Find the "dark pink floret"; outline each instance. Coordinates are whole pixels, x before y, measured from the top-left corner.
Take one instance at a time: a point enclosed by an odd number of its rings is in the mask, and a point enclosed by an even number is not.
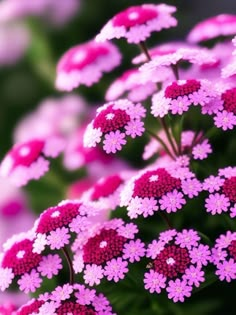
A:
[[[113,109],[113,106],[108,106],[107,108],[103,110],[98,114],[94,120],[93,125],[96,129],[100,128],[103,133],[108,133],[108,132],[117,130],[123,127],[130,121],[130,117],[126,112],[125,110],[119,109]]]
[[[228,250],[231,256],[236,262],[236,240],[232,240],[229,246],[228,245]]]
[[[124,27],[128,28],[132,27],[136,25],[141,25],[157,17],[158,13],[150,8],[148,8],[137,6],[133,6],[117,14],[112,20],[113,26],[118,27],[124,26]]]
[[[122,253],[123,247],[127,239],[119,234],[115,230],[111,229],[105,230],[107,229],[102,229],[99,234],[89,239],[87,243],[83,246],[83,257],[84,263],[96,264],[99,265],[104,263],[118,256]]]
[[[143,198],[148,197],[155,197],[159,198],[161,197],[168,192],[169,192],[175,189],[179,189],[181,186],[181,180],[177,178],[171,176],[165,169],[161,168],[158,169],[154,171],[148,171],[135,181],[133,196],[134,197],[138,196],[139,197]]]
[[[173,99],[176,99],[180,96],[186,96],[193,93],[193,92],[197,92],[201,87],[201,83],[196,80],[187,80],[186,83],[179,85],[178,82],[174,82],[165,89],[165,97]]]
[[[184,274],[190,263],[190,257],[187,249],[185,248],[180,248],[179,246],[173,245],[169,245],[163,249],[157,256],[155,260],[154,261],[153,266],[155,271],[171,279],[174,278],[178,277],[180,275]]]
[[[17,145],[13,147],[9,154],[13,160],[13,168],[19,165],[28,166],[30,166],[33,162],[37,160],[40,155],[41,154],[44,147],[44,141],[40,140],[30,140],[30,141]]]
[[[68,203],[63,205],[52,207],[44,211],[41,216],[36,231],[38,233],[42,233],[42,234],[50,232],[64,226],[67,226],[73,219],[79,215],[79,212],[80,204]]]
[[[16,315],[29,315],[33,313],[35,313],[40,310],[38,309],[45,303],[42,301],[38,301],[36,300],[31,303],[31,304],[23,306],[20,310],[16,312]]]
[[[57,314],[60,315],[70,314],[77,315],[96,315],[97,313],[90,307],[74,302],[70,301],[65,301],[67,302],[63,302],[61,306],[57,309]]]
[[[221,95],[221,99],[224,101],[223,106],[226,111],[234,113],[236,116],[236,88],[233,88],[226,91]]]
[[[106,197],[114,193],[119,186],[123,183],[123,181],[119,175],[112,175],[114,176],[110,176],[100,183],[99,182],[95,184],[93,188],[94,190],[91,196],[92,201],[93,200],[96,200],[100,198],[101,197]]]
[[[30,271],[34,268],[38,266],[38,265],[42,259],[42,256],[36,253],[33,253],[33,243],[32,241],[28,239],[24,239],[24,240],[14,244],[5,254],[2,261],[2,267],[5,268],[12,268],[14,274],[17,275],[21,275]]]
[[[236,176],[233,176],[233,177],[226,179],[223,185],[222,189],[224,194],[229,198],[231,202],[236,202]]]

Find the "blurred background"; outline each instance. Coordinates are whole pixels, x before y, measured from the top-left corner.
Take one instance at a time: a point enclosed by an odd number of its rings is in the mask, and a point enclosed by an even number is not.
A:
[[[49,6],[32,8],[27,12],[23,10],[24,1],[16,0],[18,6],[6,7],[7,1],[0,1],[0,158],[2,159],[14,142],[13,137],[17,123],[27,114],[37,108],[39,104],[49,97],[57,97],[69,94],[57,91],[54,86],[56,64],[62,54],[72,46],[84,42],[93,38],[113,15],[129,6],[147,3],[151,1],[141,1],[121,0],[117,1],[103,0],[69,0],[51,1]],[[236,14],[236,0],[218,0],[182,0],[176,1],[172,0],[164,3],[177,6],[176,17],[178,21],[178,27],[163,31],[159,34],[154,34],[148,42],[150,46],[170,40],[183,40],[194,25],[204,19],[222,13]],[[65,188],[71,183],[83,175],[83,169],[73,171],[65,171],[61,165],[61,159],[54,161],[51,174],[47,175],[38,182],[32,182],[24,189],[28,196],[27,207],[38,213],[47,207],[55,204],[66,197]],[[207,314],[221,315],[226,314],[235,314],[233,301],[236,288],[236,283],[218,282],[204,290],[201,290],[188,301],[182,305],[174,305],[170,314],[182,315]],[[115,77],[131,66],[131,59],[139,53],[138,48],[133,45],[129,45],[123,40],[115,41],[123,56],[122,65],[110,73],[105,75],[100,82],[89,88],[81,86],[72,93],[83,97],[90,106],[94,107],[103,102],[106,89]],[[229,133],[222,134],[213,140],[214,147],[223,153],[210,158],[207,164],[201,164],[214,172],[218,166],[235,165],[235,134]],[[139,166],[141,149],[130,157],[130,152],[122,157]],[[213,230],[212,236],[217,235],[217,224],[210,221],[205,227]],[[197,204],[191,203],[192,211],[198,211]],[[192,220],[198,220],[198,216],[194,213]],[[195,223],[201,227],[202,222]],[[143,315],[152,315],[148,312]],[[157,311],[152,314],[159,314]]]

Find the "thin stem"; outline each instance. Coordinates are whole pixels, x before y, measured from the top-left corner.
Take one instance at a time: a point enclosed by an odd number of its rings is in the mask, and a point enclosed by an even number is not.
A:
[[[175,160],[175,157],[174,156],[169,149],[162,139],[157,135],[151,131],[147,129],[146,128],[147,133],[154,138],[159,142],[160,142],[163,147],[168,155],[174,160]]]
[[[173,72],[176,79],[177,80],[179,80],[179,76],[178,65],[177,63],[175,64],[171,64],[171,68]]]
[[[149,53],[145,42],[143,41],[142,40],[139,44],[139,46],[141,50],[144,54],[146,57],[148,61],[151,61],[151,57]]]
[[[173,229],[173,227],[169,219],[165,213],[161,212],[159,212],[160,215],[167,225],[169,229]]]
[[[164,117],[162,118],[160,118],[160,122],[166,134],[168,140],[172,148],[172,149],[176,156],[178,156],[178,153],[175,145],[173,141],[173,139],[170,133],[169,129],[167,125]]]
[[[72,261],[68,251],[66,247],[64,246],[62,249],[62,251],[66,259],[69,269],[70,276],[70,280],[69,282],[72,286],[74,283],[74,271]]]

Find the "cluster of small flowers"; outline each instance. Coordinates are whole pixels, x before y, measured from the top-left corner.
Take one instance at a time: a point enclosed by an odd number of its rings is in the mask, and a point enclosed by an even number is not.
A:
[[[6,242],[0,255],[0,290],[4,291],[16,280],[20,290],[26,293],[35,291],[41,287],[44,277],[50,279],[58,275],[64,264],[59,252],[64,254],[70,270],[70,282],[58,287],[51,293],[45,292],[21,307],[15,314],[69,314],[114,315],[109,302],[103,295],[90,288],[106,280],[117,282],[123,280],[130,271],[130,265],[148,259],[147,271],[143,271],[144,288],[149,292],[159,294],[166,288],[168,298],[176,302],[184,302],[207,278],[207,265],[215,265],[215,273],[219,280],[229,282],[236,279],[236,232],[228,231],[217,238],[213,246],[202,244],[200,234],[193,228],[179,230],[173,228],[167,219],[168,228],[147,244],[142,238],[142,229],[133,221],[139,217],[145,219],[158,213],[164,217],[185,207],[189,199],[198,198],[199,194],[209,193],[205,200],[205,211],[213,215],[229,211],[231,219],[236,216],[236,167],[219,168],[217,176],[211,175],[199,180],[198,174],[193,172],[192,161],[205,159],[213,152],[213,148],[203,131],[181,130],[179,116],[185,116],[194,107],[200,108],[199,114],[213,116],[214,126],[222,131],[233,130],[236,125],[235,46],[236,40],[219,44],[226,47],[227,53],[216,45],[213,49],[200,48],[199,43],[225,36],[236,36],[236,15],[223,15],[211,18],[197,25],[188,35],[186,43],[169,43],[147,50],[144,42],[153,32],[176,26],[178,22],[173,15],[177,8],[164,4],[146,4],[128,8],[114,16],[94,39],[70,48],[58,62],[55,86],[59,90],[70,91],[81,85],[91,86],[99,81],[103,75],[119,65],[122,58],[118,48],[108,40],[126,37],[128,43],[139,45],[143,50],[142,54],[133,59],[133,64],[144,63],[137,69],[130,69],[111,84],[105,95],[106,103],[98,107],[95,113],[87,107],[84,100],[73,95],[58,99],[51,99],[40,105],[38,109],[19,124],[15,132],[15,144],[2,161],[0,167],[0,175],[11,180],[17,186],[24,186],[32,179],[38,179],[49,170],[49,158],[56,158],[60,153],[64,153],[64,166],[71,171],[86,165],[91,182],[83,189],[75,192],[78,199],[67,199],[43,211],[28,232],[15,235]],[[128,142],[145,133],[151,135],[152,139],[144,148],[143,159],[147,160],[156,154],[160,157],[139,171],[117,159],[106,155],[121,150]],[[178,122],[178,136],[172,126],[167,123],[169,116]],[[150,130],[147,121],[150,114],[154,127],[159,123],[163,129]],[[74,283],[74,274],[81,274],[85,284]],[[128,219],[115,218],[119,208]],[[150,96],[150,110],[145,104]],[[98,170],[101,165],[107,169]]]

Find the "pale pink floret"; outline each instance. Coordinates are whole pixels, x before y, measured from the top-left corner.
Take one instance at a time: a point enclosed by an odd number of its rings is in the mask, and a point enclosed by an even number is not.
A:
[[[206,139],[200,144],[196,144],[198,145],[194,146],[192,151],[193,157],[194,159],[198,159],[202,160],[208,157],[209,154],[213,152],[212,151],[211,145],[210,145],[208,140]]]
[[[229,129],[232,130],[236,125],[236,116],[234,113],[224,110],[221,112],[217,112],[217,113],[214,118],[214,122],[215,126],[224,130],[225,131]]]
[[[230,201],[229,198],[222,194],[216,193],[214,194],[210,194],[209,196],[205,201],[205,203],[206,211],[211,213],[213,215],[217,214],[221,214],[223,212],[227,212],[230,205]]]
[[[150,293],[154,293],[155,292],[159,294],[160,292],[161,294],[161,290],[166,287],[166,277],[153,271],[154,270],[150,270],[150,271],[145,273],[144,276],[145,276],[144,281],[146,291],[147,289]]]
[[[168,298],[173,300],[175,303],[178,302],[184,302],[185,298],[191,296],[192,287],[189,285],[188,285],[186,280],[180,281],[182,280],[176,279],[175,281],[171,280],[169,283],[168,288],[167,286],[166,290],[168,293]]]
[[[68,244],[69,244],[70,235],[69,234],[69,229],[62,227],[63,228],[57,228],[55,231],[51,231],[47,237],[48,245],[49,245],[51,249],[59,249],[63,247]]]
[[[73,292],[73,286],[69,284],[65,284],[62,286],[58,286],[52,293],[51,291],[50,298],[53,299],[55,301],[63,301],[69,299],[71,295]]]
[[[108,135],[107,133],[105,136],[103,148],[106,153],[116,153],[116,152],[121,150],[123,145],[124,145],[128,142],[125,139],[125,133],[123,133],[118,130],[117,130],[114,132],[111,131]]]
[[[14,273],[13,273],[11,268],[1,268],[0,266],[0,289],[1,291],[5,291],[9,286],[11,284],[14,277]]]
[[[107,262],[107,264],[104,270],[104,275],[108,278],[106,279],[110,281],[112,280],[115,282],[117,282],[122,279],[124,279],[125,275],[128,271],[127,265],[128,267],[128,262],[124,260],[123,261],[121,257],[116,258],[118,259],[114,258],[111,261]]]
[[[235,35],[236,31],[236,17],[235,15],[225,14],[221,14],[207,19],[195,25],[188,35],[187,40],[192,43],[196,43],[213,39],[218,37],[223,36]]]
[[[169,28],[177,25],[177,21],[171,14],[176,11],[176,7],[163,4],[156,5],[152,4],[144,4],[139,6],[133,6],[115,15],[112,19],[107,22],[100,32],[96,37],[96,41],[102,42],[114,38],[118,38],[125,37],[129,43],[138,43],[144,40],[150,36],[151,32],[155,31],[159,31],[165,28]]]
[[[0,172],[1,176],[9,178],[15,185],[20,186],[26,185],[31,179],[38,179],[44,175],[49,169],[49,161],[44,157],[57,157],[61,153],[64,148],[65,142],[55,137],[52,137],[47,140],[36,139],[32,139],[25,142],[14,145],[12,149],[10,150],[2,161],[0,167]]]
[[[90,86],[99,81],[102,76],[104,72],[108,72],[110,71],[120,64],[121,56],[116,46],[109,42],[103,43],[97,43],[91,40],[92,41],[75,46],[71,48],[63,55],[59,61],[57,68],[56,87],[60,90],[70,91],[75,88],[82,84]]]
[[[53,255],[49,254],[48,256],[44,256],[42,260],[39,265],[38,270],[41,274],[42,276],[46,276],[50,280],[53,276],[58,274],[60,269],[62,269],[62,261],[60,257],[57,254]]]
[[[18,283],[20,290],[26,292],[24,293],[34,292],[40,287],[42,280],[39,276],[39,273],[34,269],[29,273],[27,273],[21,276],[17,283]]]

